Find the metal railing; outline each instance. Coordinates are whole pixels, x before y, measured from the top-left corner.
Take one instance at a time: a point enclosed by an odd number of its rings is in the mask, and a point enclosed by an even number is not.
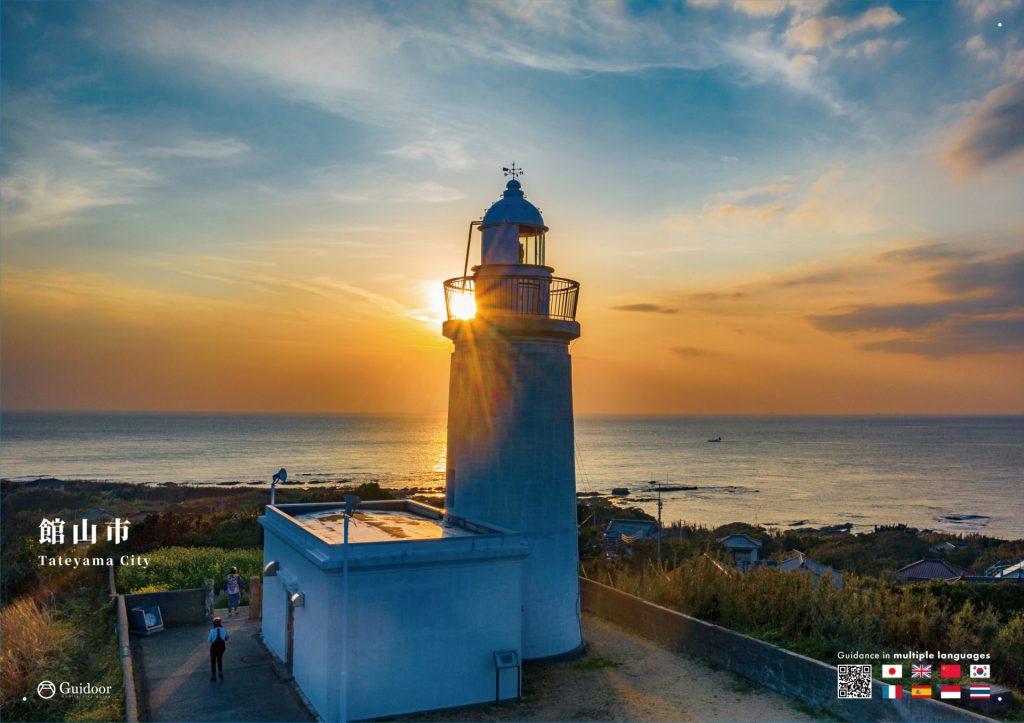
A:
[[[579,282],[557,277],[542,277],[526,275],[506,275],[493,277],[476,277],[466,276],[449,279],[444,282],[447,319],[469,318],[476,315],[486,316],[517,315],[535,316],[557,320],[574,321],[578,302]]]

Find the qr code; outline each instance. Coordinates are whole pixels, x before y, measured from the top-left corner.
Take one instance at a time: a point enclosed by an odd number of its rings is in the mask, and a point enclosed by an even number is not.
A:
[[[870,699],[872,695],[872,665],[838,665],[838,699]]]

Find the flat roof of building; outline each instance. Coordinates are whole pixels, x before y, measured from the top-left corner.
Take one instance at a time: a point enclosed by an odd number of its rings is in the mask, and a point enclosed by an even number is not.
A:
[[[366,509],[361,507],[355,510],[349,526],[349,543],[425,540],[452,537],[472,536],[478,533],[463,526],[452,525],[446,527],[442,519],[437,519],[406,510],[384,509]],[[294,514],[294,519],[305,528],[329,544],[342,544],[344,532],[344,506]]]

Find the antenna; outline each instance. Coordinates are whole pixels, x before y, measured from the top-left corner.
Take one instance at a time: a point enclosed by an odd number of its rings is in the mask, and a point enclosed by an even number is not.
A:
[[[514,160],[510,167],[502,167],[503,175],[507,177],[511,176],[515,179],[524,174],[522,167],[517,167]]]

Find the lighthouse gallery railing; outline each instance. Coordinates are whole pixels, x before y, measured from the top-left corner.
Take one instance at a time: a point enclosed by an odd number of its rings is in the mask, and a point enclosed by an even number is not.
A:
[[[467,276],[445,280],[444,285],[447,316],[449,320],[472,315],[465,313],[467,298],[475,301],[475,312],[484,315],[527,315],[574,322],[577,308],[579,285],[578,281],[557,277],[543,277],[523,275],[504,275],[499,277],[478,278]]]

